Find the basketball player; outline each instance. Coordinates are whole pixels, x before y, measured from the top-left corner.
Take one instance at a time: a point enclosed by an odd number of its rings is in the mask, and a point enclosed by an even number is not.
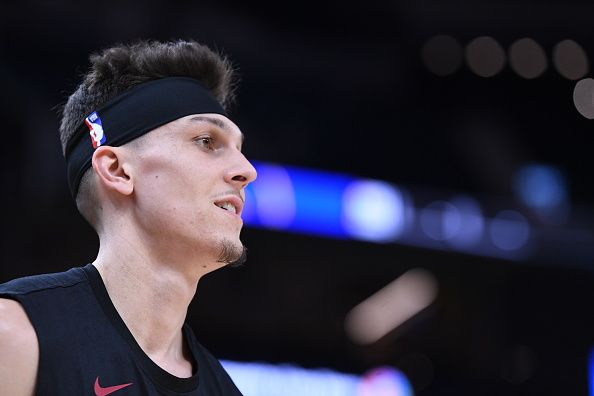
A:
[[[80,212],[99,234],[100,246],[95,262],[65,272],[22,278],[0,285],[0,395],[20,396],[37,394],[55,396],[80,395],[241,395],[218,361],[199,344],[184,319],[201,277],[222,266],[244,262],[246,252],[239,238],[242,225],[241,214],[244,201],[244,188],[256,178],[256,171],[241,152],[243,135],[237,125],[227,116],[225,109],[232,97],[233,70],[226,59],[194,41],[169,42],[146,42],[117,46],[90,57],[91,69],[63,108],[60,133],[67,166],[69,186]]]

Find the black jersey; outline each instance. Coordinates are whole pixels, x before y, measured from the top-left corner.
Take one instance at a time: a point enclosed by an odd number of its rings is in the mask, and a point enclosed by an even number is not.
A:
[[[93,265],[89,264],[84,267],[71,269],[61,273],[40,275],[13,280],[0,286],[0,297],[14,299],[23,306],[36,332],[39,344],[39,361],[36,394],[43,396],[76,396],[93,395],[97,396],[166,395],[235,396],[241,394],[220,364],[205,348],[198,343],[190,327],[186,323],[183,328],[184,337],[193,358],[194,374],[189,378],[179,378],[162,369],[147,356],[135,340],[116,310],[109,297],[100,275]]]

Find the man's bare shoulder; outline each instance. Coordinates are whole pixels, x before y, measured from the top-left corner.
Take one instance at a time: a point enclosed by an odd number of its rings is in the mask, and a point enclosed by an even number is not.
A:
[[[34,395],[39,356],[38,340],[34,329],[23,307],[17,302],[13,300],[0,298],[0,395],[29,396]]]

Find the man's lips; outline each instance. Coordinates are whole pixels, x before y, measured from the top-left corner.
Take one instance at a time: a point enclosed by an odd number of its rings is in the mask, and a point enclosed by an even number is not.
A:
[[[217,200],[213,202],[216,206],[220,207],[223,205],[228,204],[232,205],[235,209],[235,214],[239,216],[241,216],[241,215],[243,208],[243,201],[240,197],[239,195],[228,195],[221,197],[217,198]],[[226,209],[220,208],[224,211]]]

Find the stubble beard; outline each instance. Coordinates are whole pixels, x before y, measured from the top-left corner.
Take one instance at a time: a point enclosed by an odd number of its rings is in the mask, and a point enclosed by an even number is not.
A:
[[[238,244],[226,239],[220,242],[220,252],[218,257],[217,262],[222,263],[230,267],[238,267],[242,265],[246,262],[247,258],[247,249],[241,242]]]

